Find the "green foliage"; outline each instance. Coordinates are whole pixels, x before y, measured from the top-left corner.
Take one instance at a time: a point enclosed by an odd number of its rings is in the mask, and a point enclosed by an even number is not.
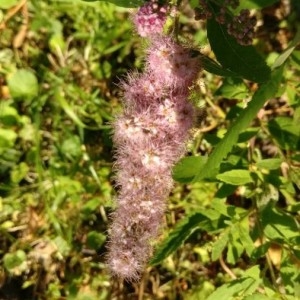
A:
[[[252,295],[253,292],[257,289],[261,282],[259,275],[259,266],[254,266],[245,272],[245,273],[242,277],[231,282],[223,285],[222,287],[218,289],[207,298],[207,300],[231,299],[235,299],[234,297],[238,296],[243,298],[246,296]]]
[[[144,1],[142,0],[81,0],[84,1],[89,2],[102,1],[109,2],[115,5],[122,7],[138,7],[142,5]]]
[[[15,99],[21,100],[29,102],[38,94],[38,82],[36,76],[31,72],[27,70],[23,69],[19,69],[14,73],[10,76],[8,78],[8,85],[11,96]]]
[[[228,130],[225,137],[219,143],[210,156],[206,163],[201,169],[194,179],[196,181],[212,176],[216,174],[219,168],[222,161],[231,150],[236,143],[238,139],[239,134],[248,127],[252,119],[255,117],[259,110],[264,104],[266,100],[272,97],[276,94],[282,75],[282,68],[277,71],[276,70],[270,80],[265,83],[256,91],[246,109],[243,110],[235,121]]]
[[[182,247],[183,240],[187,244],[198,231],[202,238],[208,235],[212,238],[200,243],[200,249],[206,249],[212,261],[219,261],[225,272],[237,279],[221,284],[207,299],[297,299],[299,295],[299,247],[297,243],[299,239],[299,208],[297,192],[299,188],[299,173],[297,168],[299,160],[299,101],[295,100],[296,94],[289,89],[290,84],[295,90],[299,84],[290,82],[289,72],[299,74],[299,60],[295,65],[291,60],[299,43],[299,30],[289,45],[274,61],[271,71],[253,47],[240,46],[227,34],[224,28],[212,19],[207,24],[209,42],[220,65],[209,58],[201,56],[204,69],[211,73],[225,77],[214,94],[214,96],[240,100],[252,95],[244,79],[260,82],[251,99],[242,109],[239,102],[226,116],[230,122],[222,133],[211,135],[202,134],[202,139],[211,145],[212,152],[208,157],[197,154],[183,159],[175,166],[173,177],[179,182],[193,184],[206,181],[220,183],[219,188],[207,208],[196,208],[192,215],[185,216],[158,248],[152,263],[158,264]],[[253,121],[269,99],[281,97],[285,91],[290,95],[289,101],[293,106],[290,115],[276,115],[266,121],[260,120],[253,125]],[[265,269],[258,265],[248,269],[238,276],[233,275],[231,266],[238,266],[246,257],[254,264],[260,259],[264,259],[266,264]],[[256,146],[250,151],[246,149],[251,146],[250,139],[263,142],[266,138],[272,144],[277,154],[267,156]],[[250,1],[245,1],[239,8],[261,8],[273,3]],[[282,278],[282,284],[275,283],[278,278]],[[238,207],[229,203],[238,202]],[[290,169],[284,174],[285,167]],[[291,72],[291,65],[296,68]],[[269,271],[268,279],[264,278]],[[255,63],[249,61],[258,59]]]
[[[8,9],[12,7],[18,3],[18,0],[0,0],[0,8],[3,9]]]
[[[253,46],[243,46],[239,45],[237,41],[226,32],[226,28],[218,23],[214,19],[210,19],[207,23],[207,33],[210,44],[215,55],[218,60],[222,65],[226,69],[228,69],[233,72],[238,76],[256,82],[264,82],[268,80],[270,76],[270,70],[261,56],[257,52]]]

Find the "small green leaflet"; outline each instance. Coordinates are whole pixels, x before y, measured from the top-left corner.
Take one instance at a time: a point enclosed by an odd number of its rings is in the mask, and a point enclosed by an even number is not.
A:
[[[279,0],[243,0],[241,1],[240,2],[240,6],[239,4],[238,10],[245,9],[261,9],[265,7],[267,7],[275,3],[279,2]]]
[[[231,297],[238,296],[245,296],[252,295],[261,283],[260,272],[259,266],[254,266],[246,271],[243,277],[234,280],[228,283],[223,285],[215,290],[206,300],[229,300],[234,299]],[[240,297],[239,297],[239,299],[245,299]]]
[[[210,232],[214,231],[218,227],[221,222],[223,218],[219,213],[211,209],[200,211],[193,214],[189,215],[179,222],[174,229],[158,248],[154,256],[150,262],[151,265],[155,265],[159,263],[171,254],[176,251],[193,232],[197,229],[201,229]]]
[[[228,77],[238,77],[239,75],[229,70],[224,68],[215,61],[208,57],[202,54],[199,54],[202,68],[210,73],[221,76]]]
[[[196,174],[195,166],[202,166],[206,163],[207,157],[201,156],[191,156],[189,157],[185,157],[180,160],[175,166],[173,169],[173,179],[179,182],[185,183],[193,181],[192,180]]]
[[[220,257],[228,242],[229,236],[229,231],[227,230],[225,231],[222,232],[224,233],[221,233],[217,241],[215,242],[214,243],[212,247],[212,260],[215,261]]]
[[[10,76],[8,78],[8,85],[11,96],[16,99],[25,101],[30,102],[34,97],[38,95],[38,81],[34,73],[29,70],[25,69],[19,69],[14,73]]]
[[[142,5],[145,1],[141,0],[83,0],[81,1],[89,2],[93,2],[100,1],[109,2],[117,6],[130,8],[131,7],[138,7]]]
[[[0,0],[0,9],[8,9],[12,7],[18,3],[18,0]]]
[[[289,57],[296,47],[300,42],[300,27],[298,24],[297,32],[293,40],[288,47],[276,60],[272,67],[272,69],[274,69],[280,67]]]
[[[257,162],[256,165],[258,168],[270,170],[274,170],[278,169],[283,161],[281,158],[271,158],[267,159],[264,159]]]
[[[218,96],[222,96],[226,98],[233,99],[240,99],[240,100],[244,99],[248,97],[249,91],[247,86],[243,81],[242,79],[238,78],[230,78],[230,77],[225,79],[220,87],[216,90],[215,95]]]
[[[253,182],[253,180],[251,176],[251,173],[247,170],[232,170],[220,174],[216,176],[216,178],[228,184],[235,185],[243,185],[248,183]]]

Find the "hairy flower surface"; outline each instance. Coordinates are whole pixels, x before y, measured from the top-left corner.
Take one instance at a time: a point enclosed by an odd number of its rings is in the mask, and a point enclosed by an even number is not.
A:
[[[161,85],[170,87],[187,89],[193,82],[199,70],[199,60],[191,57],[189,50],[178,44],[170,37],[166,36],[158,36],[153,39],[152,43],[147,52],[147,68]]]
[[[188,101],[189,89],[193,84],[199,70],[199,63],[190,55],[189,50],[176,43],[172,38],[160,35],[151,38],[151,45],[147,52],[145,69],[143,74],[129,74],[127,80],[121,83],[124,93],[123,101],[124,109],[113,124],[116,161],[114,167],[116,172],[115,181],[118,192],[116,202],[117,206],[115,211],[112,215],[108,256],[108,263],[112,274],[127,280],[135,280],[139,278],[152,253],[152,244],[159,234],[166,205],[166,200],[172,188],[172,168],[185,151],[185,145],[190,135],[190,130],[193,126],[195,118],[195,110],[192,104]],[[156,2],[148,2],[138,13],[136,20],[140,18],[141,12],[153,11],[154,7],[158,10]]]
[[[137,30],[138,34],[142,37],[150,37],[156,34],[162,33],[164,24],[167,18],[168,6],[166,5],[160,5],[157,0],[152,0],[145,3],[138,11],[134,16],[133,21]]]

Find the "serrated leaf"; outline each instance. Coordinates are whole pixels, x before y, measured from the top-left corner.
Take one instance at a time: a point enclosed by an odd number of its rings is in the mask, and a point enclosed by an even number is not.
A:
[[[34,97],[38,95],[38,82],[36,76],[31,71],[24,69],[19,69],[14,73],[10,76],[8,78],[8,85],[11,96],[16,99],[20,100],[24,100],[31,101]]]
[[[231,297],[239,295],[241,292],[245,291],[255,285],[256,285],[256,281],[252,278],[246,277],[247,278],[242,278],[231,281],[230,283],[224,284],[211,294],[206,300],[224,300],[231,299]]]
[[[216,198],[212,200],[211,205],[212,208],[219,213],[227,217],[232,218],[236,216],[237,214],[241,214],[245,212],[246,211],[242,208],[236,207],[232,205],[229,205],[225,203],[225,200],[221,199],[216,199]]]
[[[217,179],[228,184],[235,185],[242,185],[253,182],[250,171],[246,170],[232,170],[220,174],[216,176]]]
[[[281,158],[272,158],[268,159],[264,159],[257,162],[256,165],[258,168],[270,170],[274,170],[278,169],[283,161]]]
[[[234,265],[235,264],[237,260],[240,256],[238,253],[236,246],[236,242],[235,245],[232,245],[230,242],[227,247],[226,261],[230,264]]]
[[[270,239],[277,240],[275,239],[284,240],[291,239],[295,237],[299,236],[299,226],[296,221],[295,218],[289,215],[274,208],[270,204],[264,209],[262,210],[261,215],[261,220],[264,230],[265,235]]]
[[[253,241],[250,236],[249,231],[249,222],[248,218],[244,218],[239,224],[238,229],[239,227],[239,232],[240,240],[245,250],[249,257],[251,257],[252,254],[255,249],[255,247]]]
[[[173,169],[173,179],[179,182],[186,183],[191,182],[196,174],[195,166],[199,166],[200,167],[204,165],[207,160],[207,157],[201,156],[192,156],[190,157],[185,157],[180,160],[175,166]]]
[[[210,73],[221,76],[226,77],[239,77],[239,75],[229,70],[225,69],[219,64],[215,61],[208,57],[202,54],[200,54],[199,57],[200,57],[201,65],[203,68],[205,70]]]
[[[243,46],[237,43],[235,39],[228,34],[226,28],[222,25],[216,22],[214,18],[212,18],[207,21],[207,35],[212,49],[217,59],[225,69],[228,69],[233,72],[245,79],[256,82],[265,82],[269,79],[270,75],[270,69],[267,65],[263,59],[257,52],[253,46]]]
[[[248,96],[249,90],[248,92],[248,88],[245,83],[241,79],[237,78],[226,78],[223,82],[221,86],[216,90],[215,95],[218,96],[222,96],[226,98],[233,99],[244,99]]]
[[[228,263],[235,264],[239,258],[240,258],[244,251],[245,250],[243,245],[242,245],[238,227],[239,227],[239,223],[238,222],[236,223],[231,225],[230,227],[229,242],[227,246],[227,259]]]
[[[183,243],[199,226],[199,224],[208,219],[200,213],[196,213],[189,216],[185,217],[182,221],[178,223],[174,229],[160,246],[157,250],[155,254],[150,263],[151,265],[155,265],[159,263],[180,247]]]
[[[229,238],[229,232],[227,231],[223,231],[219,236],[217,241],[214,242],[212,246],[212,260],[215,261],[220,257],[228,242]]]
[[[299,285],[300,280],[299,263],[298,264],[293,261],[293,259],[290,254],[288,254],[285,249],[283,253],[283,257],[280,268],[280,273],[285,289],[286,290],[288,294],[292,295],[298,300],[300,297],[300,283]]]
[[[266,100],[276,95],[278,88],[282,75],[282,68],[274,72],[270,80],[264,84],[257,90],[249,104],[247,108],[242,111],[235,121],[230,127],[225,136],[218,144],[209,157],[207,161],[202,168],[198,168],[198,174],[195,176],[194,181],[200,181],[205,178],[209,178],[215,174],[218,170],[223,159],[230,152],[232,148],[237,142],[240,132],[246,130],[249,125],[251,121],[257,114],[259,110],[264,104]]]
[[[243,276],[244,277],[250,277],[257,280],[261,280],[260,277],[260,267],[258,265],[254,265],[256,266],[253,266],[246,270]]]
[[[280,145],[283,148],[287,150],[296,150],[300,149],[300,125],[295,122],[294,122],[293,118],[287,117],[278,117],[274,119],[273,119],[268,122],[268,128],[270,132],[272,135]]]

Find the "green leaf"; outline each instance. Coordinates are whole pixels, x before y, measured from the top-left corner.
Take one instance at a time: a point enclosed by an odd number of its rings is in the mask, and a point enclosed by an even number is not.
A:
[[[22,250],[17,250],[16,252],[12,253],[5,254],[3,260],[5,268],[10,271],[17,267],[19,267],[22,263],[26,261],[26,253]]]
[[[257,114],[259,110],[264,104],[267,99],[272,98],[276,94],[282,75],[282,68],[274,72],[270,80],[262,85],[255,93],[252,99],[249,103],[247,108],[242,111],[235,121],[231,126],[227,132],[225,136],[218,144],[202,168],[198,168],[198,174],[195,176],[194,181],[200,181],[205,178],[208,178],[217,173],[221,163],[224,157],[230,152],[232,148],[237,142],[240,132],[246,130],[249,125],[251,121]]]
[[[290,44],[284,52],[279,55],[272,67],[274,69],[279,67],[283,64],[285,63],[285,62],[289,57],[295,49],[298,44],[299,44],[300,40],[300,27],[298,24],[297,32],[294,38]]]
[[[106,239],[106,236],[100,233],[95,231],[90,231],[87,236],[87,240],[86,242],[89,248],[90,247],[92,249],[97,250],[103,245]]]
[[[0,0],[0,9],[8,9],[12,7],[18,3],[20,1],[18,0]]]
[[[242,9],[261,9],[265,7],[267,7],[275,3],[279,2],[279,0],[244,0],[240,1],[240,4],[238,8],[239,10]]]
[[[111,3],[117,6],[124,7],[129,7],[127,8],[134,7],[138,7],[142,5],[145,1],[141,0],[99,0],[97,1],[102,1]],[[94,2],[98,0],[83,0],[81,1],[90,2]]]
[[[299,227],[294,217],[291,216],[272,207],[272,205],[268,205],[265,209],[262,210],[261,215],[261,221],[264,229],[264,233],[269,239],[277,240],[275,239],[284,240],[291,239],[299,236]]]
[[[248,141],[258,133],[259,129],[260,128],[254,127],[247,129],[239,135],[238,139],[238,143],[243,143]]]
[[[237,78],[226,78],[223,82],[221,86],[219,87],[215,93],[216,96],[222,96],[226,98],[233,99],[245,99],[248,95],[249,91],[247,85],[241,79]]]
[[[272,158],[268,159],[264,159],[257,162],[256,165],[258,168],[270,170],[274,170],[278,169],[283,161],[281,158]]]
[[[235,73],[227,69],[225,69],[215,61],[208,57],[202,54],[198,54],[198,51],[197,53],[199,56],[200,57],[201,65],[203,68],[205,70],[210,73],[221,76],[226,77],[238,77],[238,74]]]
[[[196,213],[189,216],[185,217],[182,221],[178,223],[174,229],[169,235],[168,237],[158,249],[155,254],[150,263],[151,265],[155,265],[159,263],[179,248],[188,237],[198,228],[200,223],[208,219],[200,213]]]
[[[235,185],[243,185],[248,183],[253,182],[253,180],[251,176],[250,171],[246,170],[232,170],[220,174],[216,176],[216,178],[228,184]]]
[[[175,166],[173,169],[173,179],[179,182],[186,183],[191,182],[196,174],[196,171],[195,166],[202,166],[206,163],[207,157],[201,156],[192,156],[190,157],[185,157],[180,160]]]
[[[59,253],[63,256],[67,256],[69,253],[71,249],[70,245],[67,242],[67,241],[60,236],[57,236],[53,241],[53,242],[56,246]]]
[[[253,241],[250,236],[249,229],[250,228],[249,224],[249,220],[248,218],[244,218],[239,224],[238,229],[239,227],[239,232],[240,240],[245,250],[249,257],[251,257],[252,254],[255,249],[255,247]]]
[[[85,128],[87,127],[81,120],[74,111],[65,98],[62,91],[58,89],[55,93],[55,98],[61,106],[65,112],[73,121],[76,124],[80,127]]]
[[[227,217],[231,218],[236,217],[241,214],[244,214],[245,212],[246,211],[242,208],[231,205],[229,205],[225,203],[225,199],[215,199],[217,198],[213,199],[211,203],[211,207],[219,213]]]
[[[0,128],[0,148],[9,148],[13,147],[14,144],[17,138],[17,134],[13,130],[9,129],[6,129]]]
[[[228,242],[229,238],[229,233],[226,229],[226,231],[223,231],[219,236],[217,241],[215,241],[212,247],[212,260],[215,261],[220,257]]]
[[[227,262],[231,264],[235,264],[239,258],[240,258],[244,251],[245,250],[243,244],[242,246],[241,239],[239,229],[239,224],[240,223],[236,222],[230,226],[229,243],[228,241],[227,250]]]
[[[22,162],[18,165],[15,165],[12,170],[10,175],[12,183],[19,183],[27,174],[29,170],[29,166],[24,162]]]
[[[78,158],[82,153],[81,148],[81,144],[80,140],[78,136],[71,136],[62,142],[61,149],[62,153],[68,158],[71,160],[75,159],[73,158]]]
[[[3,125],[10,126],[15,125],[20,121],[20,117],[17,111],[14,107],[9,106],[7,103],[3,102],[1,103],[0,104],[0,121],[1,121]]]
[[[239,241],[235,241],[231,243],[228,243],[227,248],[227,250],[226,261],[230,264],[234,265],[240,257],[243,252],[244,248],[242,246]]]
[[[268,124],[268,128],[270,132],[272,135],[280,145],[283,148],[287,150],[296,150],[300,149],[300,127],[298,123],[294,122],[293,118],[287,117],[277,117],[277,118],[270,120]]]
[[[250,288],[254,286],[256,286],[256,282],[253,278],[247,277],[246,278],[242,278],[234,280],[226,284],[224,284],[211,294],[206,300],[225,300],[233,299],[230,297],[236,296]]]
[[[243,300],[271,300],[270,298],[263,294],[256,293],[251,295],[246,296]]]
[[[87,215],[89,215],[94,212],[95,212],[98,207],[99,209],[100,203],[100,199],[98,198],[95,198],[91,199],[84,204],[82,208],[82,212]]]
[[[36,76],[31,71],[24,69],[20,69],[15,72],[15,73],[8,77],[8,85],[11,96],[15,99],[31,101],[32,99],[38,95],[38,82]]]
[[[283,254],[283,257],[281,262],[280,271],[281,276],[285,289],[288,294],[294,295],[297,300],[300,298],[300,280],[299,263],[295,262],[291,255],[286,252],[286,249]]]
[[[237,43],[237,41],[227,33],[226,28],[220,24],[216,22],[214,18],[212,18],[207,21],[207,35],[212,49],[217,59],[222,65],[225,69],[229,69],[231,71],[237,74],[243,78],[256,82],[265,82],[269,79],[270,75],[270,69],[265,62],[262,57],[258,54],[253,46],[243,46]]]

